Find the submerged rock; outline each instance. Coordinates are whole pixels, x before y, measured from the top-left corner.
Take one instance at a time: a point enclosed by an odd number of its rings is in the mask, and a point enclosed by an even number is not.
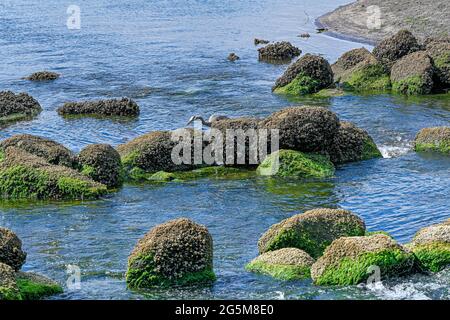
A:
[[[333,72],[330,65],[327,60],[322,57],[309,54],[306,54],[288,67],[282,76],[276,80],[274,87],[272,88],[274,92],[295,95],[302,95],[316,93],[322,89],[330,87],[333,83]]]
[[[152,229],[139,241],[129,257],[126,278],[127,283],[130,288],[149,288],[157,286],[165,287],[170,286],[180,286],[202,284],[211,284],[215,279],[215,275],[213,271],[213,241],[211,236],[206,227],[195,223],[189,219],[181,218],[156,226]]]
[[[20,270],[26,259],[26,253],[22,249],[22,242],[16,234],[10,230],[2,227],[0,227],[0,262],[8,265],[16,271]]]
[[[0,94],[0,125],[5,124],[12,122],[24,120],[29,120],[36,116],[42,111],[40,104],[32,97],[26,93],[22,93],[16,94],[10,91],[2,91]]]
[[[77,102],[70,102],[66,103],[57,110],[60,115],[90,115],[113,116],[134,117],[139,115],[139,106],[132,99],[126,98],[120,99],[114,99],[93,101]]]
[[[74,153],[62,145],[54,141],[41,137],[28,134],[18,134],[20,135],[15,135],[0,142],[0,152],[4,152],[9,147],[15,147],[37,156],[43,158],[51,164],[67,166],[75,168],[77,165],[76,157]]]
[[[289,42],[285,41],[277,42],[266,46],[262,48],[258,49],[259,55],[259,60],[270,62],[284,62],[289,61],[293,58],[301,54],[301,50],[294,46]]]
[[[321,178],[333,176],[335,169],[333,165],[327,157],[319,154],[309,154],[291,150],[280,150],[271,154],[258,166],[257,171],[258,175],[297,178],[309,178],[307,177]]]
[[[433,63],[435,68],[437,88],[440,89],[446,89],[450,88],[450,38],[444,40],[440,40],[436,39],[431,41],[426,44],[426,53],[433,59]]]
[[[227,60],[228,58],[228,60],[233,62],[238,60],[241,58],[234,53],[230,53],[228,56]]]
[[[35,81],[50,81],[58,79],[61,76],[57,73],[48,71],[39,71],[41,72],[36,72],[25,78],[26,80]]]
[[[311,275],[316,285],[355,285],[366,281],[373,272],[370,268],[376,265],[380,270],[382,279],[404,275],[413,272],[416,264],[414,255],[405,248],[397,243],[391,238],[382,234],[377,234],[372,236],[342,237],[334,240],[319,259],[313,265],[311,269]]]
[[[322,208],[307,211],[284,220],[279,223],[272,226],[259,240],[258,245],[260,253],[277,250],[283,248],[290,248],[292,247],[304,250],[314,258],[321,256],[326,247],[330,245],[332,241],[341,237],[350,236],[361,236],[365,234],[365,226],[364,221],[350,211],[339,209],[334,209]]]
[[[433,79],[434,75],[434,68],[432,60],[425,51],[418,51],[405,56],[399,60],[392,66],[391,73],[392,88],[394,92],[411,95],[418,94],[430,94],[434,85]]]
[[[433,127],[431,128],[425,128],[419,131],[415,138],[414,145],[414,150],[417,152],[425,152],[429,151],[440,152],[444,154],[450,154],[450,127]]]
[[[82,167],[82,173],[88,176],[94,180],[103,184],[110,188],[112,188],[120,186],[122,182],[121,175],[121,170],[122,168],[120,155],[112,146],[105,144],[92,144],[94,145],[89,145],[80,152],[78,156],[79,163]]]
[[[327,152],[330,156],[330,160],[335,164],[341,164],[351,162],[367,160],[369,159],[382,157],[381,153],[368,133],[354,124],[349,122],[340,122],[340,126],[331,146]]]
[[[50,164],[43,158],[37,156],[15,147],[8,147],[2,154],[0,158],[0,196],[4,199],[86,199],[97,198],[106,193],[106,186],[94,181],[75,170],[64,166]]]
[[[302,250],[295,248],[284,248],[275,251],[267,252],[257,257],[246,266],[246,270],[271,276],[277,279],[284,280],[297,280],[310,278],[310,269],[315,261],[311,256]]]

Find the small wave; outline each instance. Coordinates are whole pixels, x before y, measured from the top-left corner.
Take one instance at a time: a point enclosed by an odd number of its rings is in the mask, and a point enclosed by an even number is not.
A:
[[[406,144],[397,146],[393,145],[384,145],[378,146],[379,149],[384,159],[385,158],[392,158],[400,156],[406,154],[411,151],[412,147],[410,143]]]

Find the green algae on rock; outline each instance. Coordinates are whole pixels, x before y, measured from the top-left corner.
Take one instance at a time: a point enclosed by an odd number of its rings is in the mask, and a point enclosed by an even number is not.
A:
[[[343,237],[333,241],[329,247],[325,249],[323,256],[318,259],[313,265],[311,269],[311,275],[316,285],[355,285],[366,281],[372,273],[370,267],[377,266],[380,270],[382,278],[396,277],[412,273],[415,269],[416,261],[413,253],[397,243],[391,238],[382,234],[377,234],[370,236],[348,237]]]
[[[364,92],[380,92],[387,91],[391,89],[391,81],[389,75],[385,71],[383,67],[379,64],[369,64],[359,68],[342,80],[342,85],[346,90]]]
[[[23,251],[22,247],[22,243],[19,237],[12,231],[6,228],[0,227],[0,262],[10,266],[14,271],[18,271],[22,266],[25,262],[27,254]]]
[[[16,280],[17,286],[20,292],[21,300],[37,300],[46,297],[58,294],[63,293],[62,287],[56,282],[50,279],[38,274],[27,272],[18,272],[16,275]]]
[[[265,160],[257,167],[257,174],[265,176],[290,177],[297,178],[310,177],[321,178],[333,176],[335,170],[334,166],[326,156],[318,154],[311,154],[290,150],[279,150],[267,156]]]
[[[143,238],[139,240],[128,259],[128,268],[126,276],[128,287],[133,288],[143,288],[196,285],[208,285],[215,281],[215,275],[213,269],[213,241],[211,236],[206,227],[195,223],[188,219],[180,218],[157,226],[150,230]]]
[[[341,209],[335,209],[321,208],[307,211],[284,220],[279,223],[272,226],[262,236],[258,242],[259,252],[263,253],[276,250],[283,248],[297,248],[303,250],[309,254],[314,258],[321,256],[326,247],[334,240],[341,237],[350,236],[361,236],[365,234],[365,225],[363,220],[349,211]]]
[[[29,95],[25,93],[20,93],[16,94],[10,91],[2,91],[0,94],[0,126],[5,125],[19,121],[30,120],[34,117],[38,115],[42,110],[41,106],[34,98]]]
[[[253,260],[246,266],[246,270],[257,273],[265,274],[281,280],[298,280],[310,278],[310,269],[315,260],[308,254],[302,250],[295,248],[284,248],[278,250],[264,253]]]
[[[20,292],[16,282],[14,269],[8,265],[0,262],[0,300],[21,300]]]
[[[442,39],[430,39],[426,44],[426,52],[433,60],[436,73],[437,83],[438,89],[446,89],[450,88],[450,42],[448,38],[446,40]]]
[[[425,152],[429,151],[438,152],[445,154],[450,154],[450,127],[433,127],[431,128],[425,128],[419,131],[415,138],[414,145],[414,150],[417,152]]]
[[[150,175],[147,179],[151,181],[185,181],[204,178],[221,179],[245,179],[250,177],[255,176],[255,171],[246,169],[224,166],[210,166],[201,168],[188,171],[168,172],[160,171]]]

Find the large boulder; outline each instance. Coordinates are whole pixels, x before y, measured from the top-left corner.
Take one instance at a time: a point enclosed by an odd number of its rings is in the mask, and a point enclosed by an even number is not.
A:
[[[14,269],[4,263],[0,262],[0,301],[5,300],[21,300],[20,292],[15,279],[15,273]]]
[[[51,164],[43,158],[34,155],[16,147],[8,147],[2,154],[0,158],[0,197],[4,199],[86,199],[97,198],[106,193],[106,186],[96,182],[75,170],[64,166],[56,165]]]
[[[94,180],[103,184],[110,188],[119,187],[122,181],[121,176],[121,170],[122,168],[120,155],[112,146],[105,144],[94,144],[86,146],[78,155],[78,159],[79,163],[82,167],[82,172]]]
[[[301,54],[301,50],[294,46],[290,42],[284,41],[280,42],[277,42],[258,49],[259,55],[259,60],[270,62],[284,62],[289,61],[293,58]],[[256,45],[256,40],[255,43]]]
[[[421,266],[427,270],[434,272],[438,272],[450,264],[450,218],[448,220],[442,223],[433,225],[423,228],[417,232],[412,241],[407,247],[412,250],[417,258],[420,262]]]
[[[272,114],[260,122],[260,128],[271,129],[279,129],[279,145],[280,149],[288,149],[306,152],[316,152],[326,150],[333,142],[334,137],[339,128],[339,120],[336,114],[326,108],[318,107],[302,106],[304,107],[291,107],[283,109]]]
[[[38,71],[40,72],[36,72],[27,77],[26,76],[26,80],[35,81],[50,81],[58,79],[60,76],[59,74],[54,72],[48,71]]]
[[[20,270],[26,259],[26,254],[22,248],[22,242],[16,234],[10,230],[2,227],[0,227],[0,262],[8,265],[16,271]]]
[[[39,114],[42,110],[41,106],[34,98],[29,95],[25,93],[20,93],[16,94],[10,91],[2,91],[0,94],[0,125],[6,124],[12,122],[24,120],[28,120],[34,117]]]
[[[314,258],[321,256],[326,247],[333,241],[341,237],[350,236],[361,236],[365,234],[365,226],[364,221],[354,214],[349,211],[341,209],[335,209],[321,208],[307,211],[284,220],[279,223],[272,226],[259,240],[258,245],[260,253],[286,248],[292,247],[304,250]]]
[[[127,98],[123,98],[121,99],[115,99],[79,102],[70,102],[66,103],[57,110],[60,115],[89,115],[110,116],[114,116],[133,117],[138,116],[140,111],[138,104],[131,99]]]
[[[284,248],[278,250],[264,253],[253,260],[246,266],[246,270],[257,273],[265,274],[281,280],[296,280],[310,278],[310,269],[315,261],[311,256],[302,250],[295,248]]]
[[[310,154],[292,150],[279,150],[268,155],[264,161],[257,167],[257,174],[265,176],[272,176],[290,178],[324,178],[333,176],[335,170],[334,166],[326,156],[317,154]]]
[[[327,88],[333,84],[333,72],[330,65],[327,60],[320,56],[306,54],[288,67],[284,74],[276,80],[273,91],[277,93],[283,93],[295,95],[300,95],[316,93],[322,89]]]
[[[391,76],[392,88],[394,92],[411,95],[418,94],[429,94],[433,89],[434,84],[433,80],[434,76],[434,69],[433,62],[429,55],[424,51],[418,51],[405,56],[393,64],[391,71]]]
[[[390,69],[395,62],[404,56],[419,50],[422,49],[417,40],[410,31],[406,30],[401,30],[396,34],[383,40],[378,44],[374,47],[373,53],[379,62],[385,67],[386,71],[390,71]]]
[[[416,266],[414,254],[394,241],[391,237],[381,234],[376,234],[371,236],[342,237],[334,241],[325,251],[322,257],[321,256],[311,268],[311,275],[316,285],[355,285],[366,281],[373,272],[372,267],[379,267],[381,279],[400,276],[413,272]]]
[[[427,43],[425,48],[426,52],[433,60],[434,65],[436,73],[436,84],[439,89],[446,89],[450,88],[450,39],[445,40],[434,40]]]
[[[130,288],[148,288],[158,286],[179,286],[201,284],[209,284],[215,280],[215,276],[213,270],[213,241],[211,236],[206,227],[195,223],[189,219],[181,218],[156,226],[152,229],[139,241],[129,257],[126,278],[127,283]]]
[[[27,152],[45,159],[51,164],[67,166],[76,168],[77,164],[76,157],[74,153],[62,145],[52,140],[28,134],[19,134],[6,139],[0,142],[0,152],[4,152],[5,149],[9,147],[15,147],[23,150]]]
[[[414,148],[416,152],[425,152],[429,151],[440,152],[444,154],[450,154],[450,127],[433,127],[431,128],[425,128],[419,131],[415,138],[414,144]]]
[[[330,160],[335,164],[341,164],[350,162],[361,161],[375,158],[382,157],[381,153],[368,133],[351,122],[346,122],[342,121],[338,131],[334,138],[333,143],[327,152],[330,156]]]

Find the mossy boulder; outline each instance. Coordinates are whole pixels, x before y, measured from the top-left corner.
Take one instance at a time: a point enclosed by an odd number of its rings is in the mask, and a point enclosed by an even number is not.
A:
[[[122,182],[122,167],[120,155],[112,146],[105,144],[94,144],[86,146],[78,155],[78,161],[82,168],[82,172],[94,180],[103,184],[110,188],[112,188],[120,186]]]
[[[4,151],[2,160],[0,162],[0,196],[4,199],[78,199],[95,199],[106,193],[106,186],[96,182],[75,170],[64,166],[50,164],[43,158],[37,156],[15,147],[9,147]]]
[[[391,75],[392,88],[394,92],[410,95],[423,94],[428,94],[432,92],[434,84],[433,77],[434,79],[434,69],[433,62],[429,55],[424,51],[417,51],[403,57],[392,66]]]
[[[320,56],[306,54],[288,67],[284,74],[276,80],[274,87],[272,88],[275,93],[281,93],[293,95],[301,95],[317,93],[322,89],[330,87],[333,83],[333,72],[330,65],[327,60]]]
[[[368,133],[351,122],[346,122],[342,121],[338,131],[334,138],[333,143],[328,152],[331,161],[335,164],[341,164],[351,162],[367,160],[369,159],[382,157],[381,153]]]
[[[333,142],[334,137],[339,128],[339,120],[336,114],[329,110],[322,107],[303,106],[301,107],[291,107],[283,109],[272,114],[260,122],[260,128],[271,129],[279,129],[279,149],[287,149],[305,152],[319,152],[327,149]]]
[[[20,93],[16,94],[10,91],[2,91],[0,94],[0,125],[3,125],[18,121],[29,120],[38,115],[42,110],[41,106],[34,98],[29,95],[25,93]]]
[[[365,226],[364,221],[350,211],[339,209],[320,208],[307,211],[284,220],[279,223],[272,226],[259,240],[258,245],[260,253],[291,247],[303,250],[309,254],[314,258],[321,256],[326,247],[330,245],[332,241],[341,237],[352,236],[361,236],[365,234]]]
[[[414,145],[414,150],[417,152],[427,152],[432,151],[450,155],[450,127],[433,127],[431,128],[425,128],[419,131],[415,138]]]
[[[377,234],[370,236],[342,237],[332,242],[330,246],[325,249],[323,256],[318,259],[313,265],[311,269],[311,275],[316,285],[355,285],[366,281],[372,273],[369,267],[376,266],[380,268],[381,275],[381,279],[400,276],[409,274],[415,271],[416,261],[413,253],[397,243],[391,238],[382,234]]]
[[[407,245],[414,253],[423,268],[433,272],[437,272],[443,269],[450,264],[450,219],[445,222],[426,227],[418,231],[414,237],[411,243]]]
[[[268,275],[280,280],[298,280],[310,278],[310,269],[315,261],[311,256],[304,251],[296,248],[285,248],[265,253],[252,260],[246,267],[247,271]]]
[[[129,288],[143,288],[177,286],[196,285],[204,285],[212,283],[215,279],[215,275],[213,271],[213,241],[211,236],[206,227],[195,223],[189,219],[181,218],[156,226],[152,229],[139,241],[129,257],[126,279]]]
[[[63,116],[74,115],[88,115],[109,116],[132,117],[138,116],[140,111],[138,106],[136,102],[131,99],[127,98],[123,98],[119,99],[99,100],[95,101],[73,102],[66,103],[57,109],[58,113]]]
[[[22,242],[16,234],[10,230],[2,227],[0,227],[0,262],[8,265],[16,271],[20,270],[26,259],[26,254],[22,248]]]
[[[20,292],[16,282],[14,269],[8,265],[0,262],[0,300],[21,300]]]
[[[52,140],[41,137],[28,134],[18,134],[20,135],[15,135],[0,142],[0,151],[4,152],[7,147],[15,147],[37,156],[43,158],[51,164],[60,165],[75,168],[77,167],[77,161],[74,153],[62,145]]]
[[[176,181],[178,182],[204,178],[217,179],[244,179],[255,176],[255,171],[250,169],[238,168],[226,166],[209,166],[187,171],[170,172],[160,171],[155,173],[148,177],[149,181],[161,182]]]
[[[259,60],[269,62],[289,62],[293,58],[298,56],[301,54],[301,50],[294,46],[290,42],[284,41],[280,42],[277,42],[258,49],[259,56]]]
[[[375,46],[372,52],[377,59],[385,68],[387,72],[389,72],[394,63],[402,57],[414,52],[419,51],[421,47],[417,40],[411,32],[407,30],[401,30],[394,35],[383,40]]]
[[[436,76],[436,84],[439,89],[446,89],[450,88],[450,42],[447,38],[447,41],[443,40],[434,40],[427,43],[425,48],[426,52],[433,60]]]
[[[58,79],[61,76],[58,73],[49,71],[38,71],[40,72],[36,72],[25,78],[26,80],[35,81],[50,81]]]
[[[29,272],[18,272],[16,275],[16,280],[17,286],[20,292],[21,300],[36,300],[58,294],[63,293],[62,287],[56,282],[48,278],[38,274]]]
[[[326,156],[318,154],[310,154],[292,150],[279,150],[268,155],[264,161],[257,167],[257,174],[265,176],[272,176],[292,178],[323,178],[333,176],[335,170],[334,166]]]

